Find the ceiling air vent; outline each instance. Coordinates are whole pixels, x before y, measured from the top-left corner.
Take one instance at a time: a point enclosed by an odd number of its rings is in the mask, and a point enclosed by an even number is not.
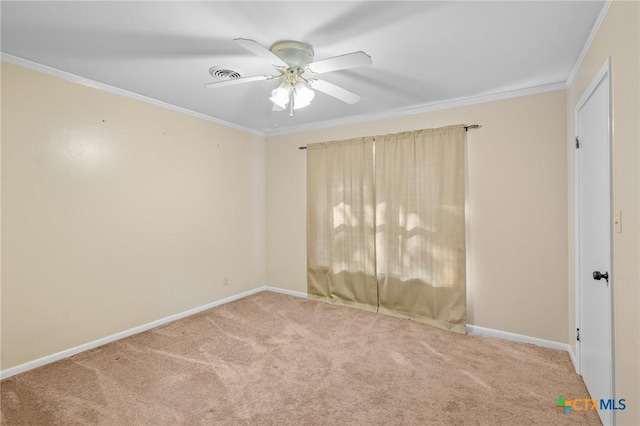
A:
[[[214,66],[209,69],[209,72],[212,77],[218,80],[224,81],[225,80],[231,80],[241,78],[242,76],[239,71],[234,70],[226,67]]]

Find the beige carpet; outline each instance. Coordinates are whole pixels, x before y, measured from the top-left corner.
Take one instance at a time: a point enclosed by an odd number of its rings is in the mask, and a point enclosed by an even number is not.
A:
[[[411,321],[269,292],[264,292],[2,381],[1,386],[1,424],[76,425],[99,424],[122,425],[196,425],[200,424],[269,425],[407,425],[530,425],[600,424],[596,412],[557,412],[555,405],[560,395],[567,399],[588,398],[588,393],[565,352],[479,336],[454,334]]]

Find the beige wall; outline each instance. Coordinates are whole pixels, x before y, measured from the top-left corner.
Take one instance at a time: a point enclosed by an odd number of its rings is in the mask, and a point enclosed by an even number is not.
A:
[[[265,283],[264,250],[264,138],[10,65],[2,63],[2,370],[256,287]],[[222,286],[223,276],[229,276],[229,286]]]
[[[615,386],[616,398],[626,398],[629,409],[618,413],[618,424],[640,425],[640,224],[640,124],[640,3],[614,1],[567,92],[568,149],[569,231],[570,266],[569,293],[569,308],[570,330],[575,329],[575,293],[573,268],[574,186],[574,116],[576,104],[607,58],[611,56],[612,70],[613,132],[612,146],[613,156],[613,208],[622,210],[622,233],[614,233],[613,271],[615,362]],[[575,340],[572,332],[571,344],[575,349]]]
[[[316,142],[462,123],[483,125],[479,128],[468,132],[470,258],[468,307],[470,324],[561,342],[568,342],[567,293],[567,255],[566,100],[564,90],[548,93],[444,110],[302,133],[268,138],[266,146],[267,170],[267,284],[306,293],[306,256],[305,229],[306,225],[305,152],[298,150],[298,146]]]

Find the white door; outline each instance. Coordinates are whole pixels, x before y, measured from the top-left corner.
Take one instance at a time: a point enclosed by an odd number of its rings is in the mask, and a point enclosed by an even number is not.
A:
[[[577,253],[579,353],[580,372],[593,400],[613,399],[612,294],[613,276],[611,268],[611,191],[610,168],[610,68],[607,62],[579,103],[576,110],[578,146],[576,153],[577,175]],[[604,426],[613,424],[613,410],[598,410]]]

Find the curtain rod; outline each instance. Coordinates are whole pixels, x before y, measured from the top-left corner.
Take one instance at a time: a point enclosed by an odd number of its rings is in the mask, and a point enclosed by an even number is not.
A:
[[[466,129],[464,130],[467,131],[470,129],[476,129],[481,127],[480,125],[476,124],[471,124],[473,125],[468,125],[462,126]],[[306,150],[307,148],[307,146],[302,146],[297,149],[301,150]]]

